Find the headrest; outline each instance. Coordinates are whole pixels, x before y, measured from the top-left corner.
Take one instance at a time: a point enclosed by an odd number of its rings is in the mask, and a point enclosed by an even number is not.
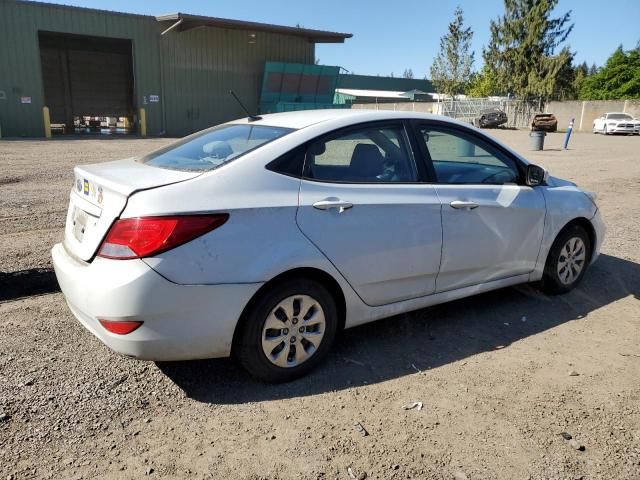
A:
[[[372,178],[383,173],[384,165],[384,158],[380,152],[379,148],[373,144],[368,144],[360,143],[356,145],[351,158],[350,171],[351,176],[366,178]]]
[[[204,145],[202,148],[203,152],[211,156],[218,158],[226,158],[234,153],[230,145],[225,141],[214,141]]]
[[[326,150],[326,144],[323,142],[315,142],[317,143],[313,143],[309,149],[309,153],[312,155],[317,156],[324,154]]]

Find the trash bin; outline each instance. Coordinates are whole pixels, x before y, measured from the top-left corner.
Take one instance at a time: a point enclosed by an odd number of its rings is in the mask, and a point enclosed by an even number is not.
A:
[[[543,150],[544,144],[544,137],[546,136],[546,132],[542,131],[531,131],[529,136],[530,138],[530,150],[537,151]]]

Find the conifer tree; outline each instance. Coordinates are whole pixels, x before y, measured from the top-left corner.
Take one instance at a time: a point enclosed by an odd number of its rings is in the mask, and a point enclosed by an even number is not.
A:
[[[463,92],[471,78],[474,59],[474,53],[471,49],[471,43],[473,32],[470,27],[464,28],[463,10],[458,5],[454,12],[454,20],[448,25],[448,33],[440,39],[440,50],[433,63],[430,70],[431,78],[437,92],[453,97]]]
[[[566,46],[555,52],[567,38],[573,28],[570,11],[557,18],[550,17],[559,0],[505,0],[505,13],[490,24],[491,39],[483,54],[485,63],[495,76],[498,90],[528,100],[549,98],[554,92],[558,78],[566,64],[571,61],[572,54]]]

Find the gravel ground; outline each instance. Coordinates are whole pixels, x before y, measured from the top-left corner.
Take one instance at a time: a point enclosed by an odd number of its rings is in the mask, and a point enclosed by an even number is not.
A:
[[[246,478],[349,479],[353,478],[516,479],[640,479],[640,182],[640,138],[575,134],[570,151],[560,151],[563,134],[549,134],[545,152],[527,152],[527,132],[495,130],[491,133],[557,174],[599,194],[599,203],[609,230],[602,255],[578,289],[564,296],[546,297],[529,286],[510,288],[414,312],[346,331],[326,363],[308,378],[281,386],[265,386],[250,379],[231,359],[157,364],[132,360],[111,352],[73,320],[49,272],[49,249],[61,236],[74,164],[121,158],[149,151],[166,143],[166,139],[0,141],[0,394],[0,479],[47,478]],[[423,409],[403,410],[411,402],[423,402]],[[358,421],[369,434],[363,437],[353,425]]]

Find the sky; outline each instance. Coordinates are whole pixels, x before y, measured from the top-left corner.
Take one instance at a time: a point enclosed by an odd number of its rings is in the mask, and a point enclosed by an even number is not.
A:
[[[186,0],[156,0],[152,2],[139,0],[112,0],[108,2],[92,0],[67,0],[48,2],[118,11],[152,15],[179,12],[293,26],[349,33],[355,35],[343,44],[318,44],[315,53],[321,64],[341,66],[350,72],[360,74],[401,76],[405,68],[411,68],[416,78],[422,78],[427,75],[434,58],[438,53],[440,37],[445,34],[456,5],[460,5],[464,12],[465,23],[474,31],[472,46],[476,56],[475,68],[479,69],[482,63],[481,50],[489,41],[489,22],[503,13],[503,0],[405,0],[401,2],[370,0],[225,0],[206,1]],[[640,42],[640,0],[561,0],[556,10],[560,15],[571,9],[575,26],[566,44],[576,53],[575,63],[603,65],[610,54],[621,44],[628,50]]]

